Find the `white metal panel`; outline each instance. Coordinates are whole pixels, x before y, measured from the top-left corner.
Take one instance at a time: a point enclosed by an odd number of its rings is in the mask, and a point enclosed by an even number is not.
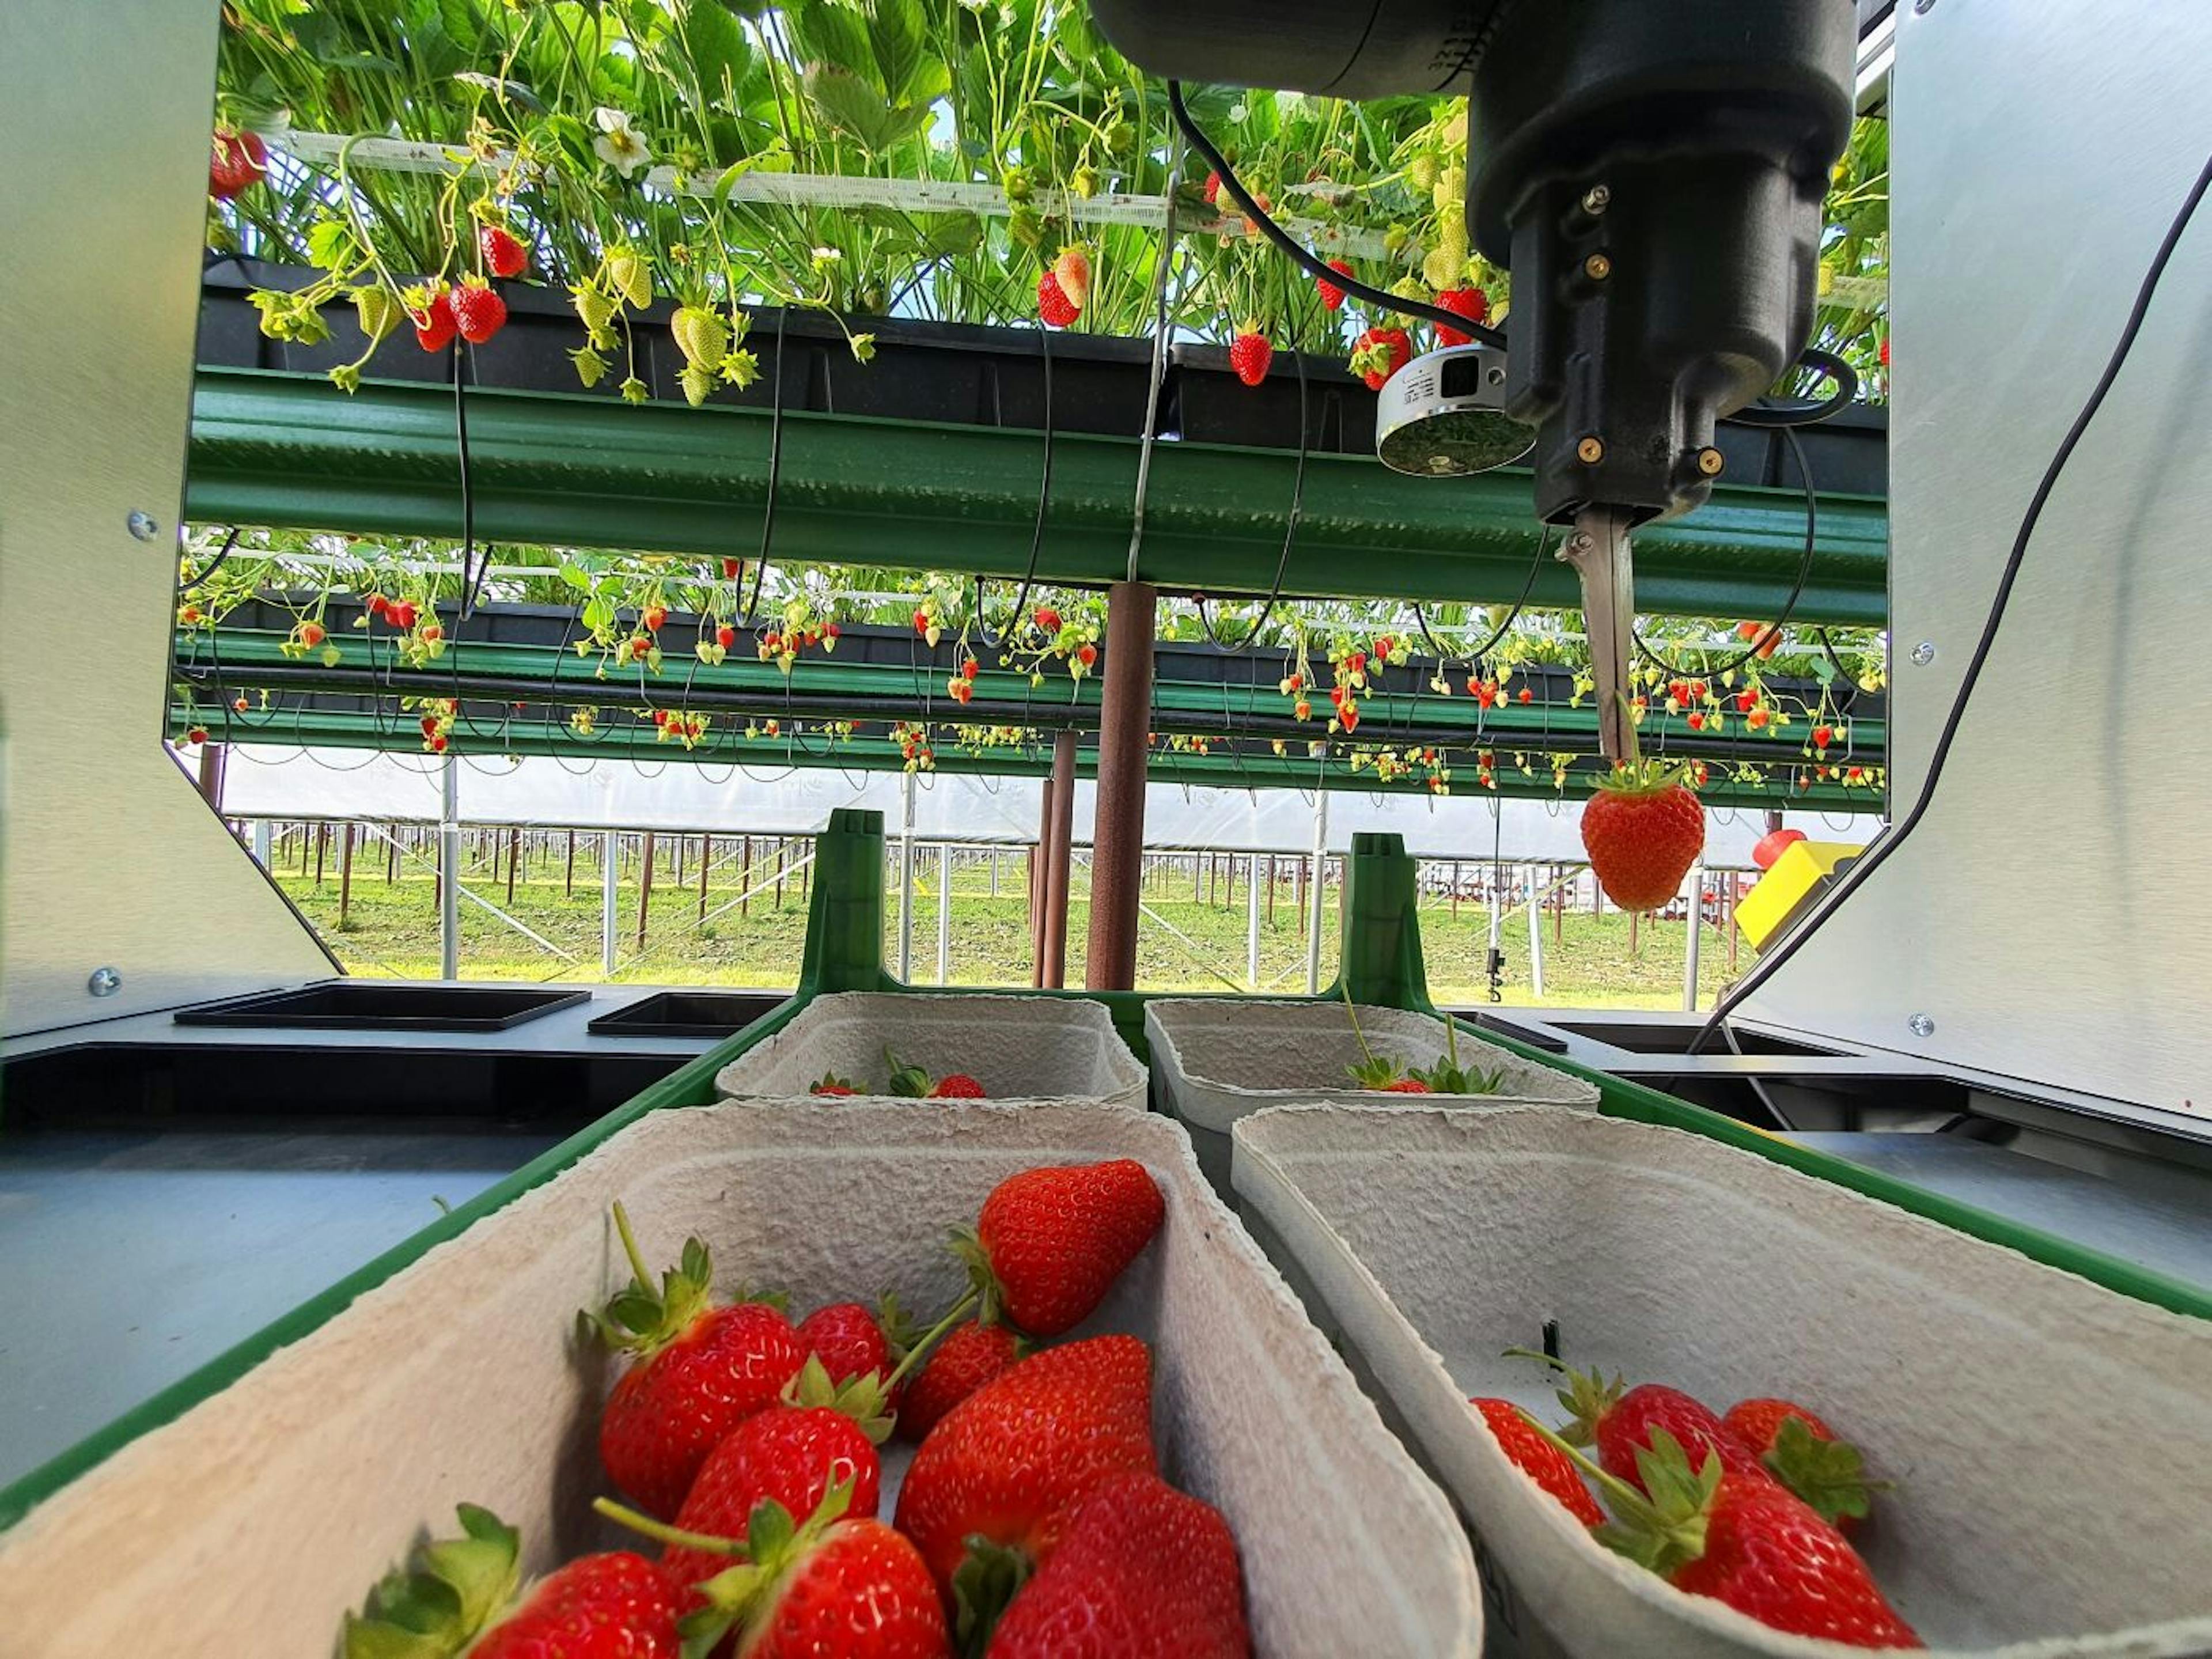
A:
[[[2212,709],[2204,654],[2212,634],[2212,214],[2201,213],[2173,258],[2129,362],[2049,504],[1932,807],[1917,831],[1751,1004],[1757,1018],[2212,1121],[2212,774],[2200,760]],[[1938,0],[1900,12],[1893,101],[1894,401],[1891,428],[1893,805],[1911,800],[2034,484],[2100,373],[2151,257],[2212,144],[2203,72],[2212,61],[2212,6],[2163,0]],[[1922,640],[1936,650],[1925,666],[1911,660]]]
[[[178,513],[181,505],[218,15],[215,0],[116,0],[106,4],[0,4],[0,117],[8,136],[8,164],[0,173],[0,715],[8,728],[4,872],[5,1030],[21,1031],[331,972],[330,962],[162,751]],[[119,993],[94,1000],[87,976],[104,965],[121,973]],[[134,509],[155,520],[149,540],[126,527]]]

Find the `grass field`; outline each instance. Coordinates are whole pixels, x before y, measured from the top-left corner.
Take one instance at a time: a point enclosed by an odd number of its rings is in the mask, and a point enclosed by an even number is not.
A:
[[[799,875],[737,904],[744,887],[774,881],[765,840],[749,884],[740,884],[737,859],[713,868],[702,922],[695,860],[680,883],[669,862],[658,860],[642,950],[638,947],[639,904],[634,857],[620,884],[617,981],[783,988],[794,981],[803,946],[805,908]],[[465,866],[464,890],[479,894],[545,940],[539,945],[482,907],[463,902],[461,974],[477,979],[600,981],[602,893],[593,842],[581,840],[570,890],[564,857],[526,855],[510,906],[506,866],[489,842]],[[1543,918],[1544,995],[1534,993],[1526,909],[1510,913],[1503,928],[1505,1002],[1598,1007],[1680,1007],[1686,925],[1642,921],[1609,911],[1601,917],[1583,908]],[[350,970],[377,976],[434,977],[438,971],[436,883],[428,869],[404,859],[391,881],[382,851],[357,862],[344,928],[340,930],[337,859],[327,856],[319,884],[281,843],[274,862],[280,884]],[[1195,897],[1188,866],[1149,884],[1139,939],[1139,986],[1147,989],[1248,989],[1248,893]],[[965,985],[1027,985],[1030,963],[1024,867],[1018,852],[1000,858],[997,896],[985,860],[955,869],[948,981]],[[1481,1000],[1489,914],[1480,903],[1425,898],[1421,924],[1432,992],[1450,1001]],[[1271,921],[1262,910],[1258,980],[1262,991],[1302,992],[1306,949],[1293,887],[1279,883]],[[919,862],[911,980],[936,983],[939,898],[934,854]],[[1731,975],[1727,936],[1709,927],[1701,950],[1700,1002],[1705,1006]],[[1088,923],[1085,872],[1079,869],[1069,916],[1069,979],[1079,982]],[[1321,963],[1324,983],[1335,970],[1335,894],[1331,890]],[[896,890],[887,904],[885,961],[897,967]]]

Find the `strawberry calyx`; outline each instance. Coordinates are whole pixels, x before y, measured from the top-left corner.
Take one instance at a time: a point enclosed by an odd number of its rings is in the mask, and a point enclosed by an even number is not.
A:
[[[1456,1022],[1446,1014],[1447,1054],[1427,1068],[1408,1067],[1407,1079],[1421,1083],[1432,1093],[1462,1095],[1491,1095],[1499,1092],[1506,1073],[1504,1066],[1486,1072],[1473,1065],[1462,1066],[1456,1048]]]
[[[1019,1591],[1035,1572],[1038,1564],[1030,1553],[1018,1546],[1002,1544],[979,1534],[967,1540],[965,1553],[951,1580],[955,1650],[964,1656],[983,1654],[999,1622]]]
[[[775,1611],[788,1583],[849,1508],[855,1483],[848,1478],[830,1486],[812,1515],[799,1522],[781,1504],[765,1498],[753,1509],[740,1540],[697,1533],[662,1523],[603,1497],[593,1500],[598,1513],[644,1536],[667,1545],[731,1558],[734,1565],[693,1587],[708,1604],[678,1620],[684,1659],[707,1659],[734,1629],[741,1632],[734,1646],[743,1651]]]
[[[1347,1067],[1348,1075],[1361,1089],[1382,1091],[1395,1091],[1398,1085],[1409,1080],[1420,1080],[1402,1062],[1376,1055],[1364,1036],[1347,986],[1340,982],[1340,992],[1363,1058]]]
[[[633,1284],[615,1294],[601,1310],[579,1312],[579,1335],[595,1336],[611,1348],[647,1358],[671,1344],[708,1310],[712,1279],[711,1254],[704,1242],[695,1236],[686,1240],[678,1265],[664,1272],[656,1291],[622,1203],[611,1206],[612,1218],[633,1271]],[[757,1299],[740,1295],[739,1300]]]
[[[1597,787],[1603,793],[1633,798],[1653,796],[1683,785],[1692,771],[1688,763],[1669,762],[1662,757],[1639,756],[1618,764]]]
[[[389,1573],[371,1594],[366,1615],[346,1614],[340,1649],[344,1659],[454,1659],[502,1613],[513,1600],[520,1582],[520,1534],[485,1508],[463,1503],[456,1510],[463,1536],[422,1544],[415,1550],[413,1569]]]
[[[786,1406],[800,1408],[829,1408],[849,1416],[872,1444],[880,1446],[889,1438],[896,1421],[889,1406],[890,1386],[881,1370],[856,1374],[839,1382],[832,1379],[818,1354],[810,1353],[801,1368],[784,1386],[780,1398]]]
[[[1813,1432],[1802,1418],[1793,1415],[1784,1419],[1760,1462],[1784,1486],[1833,1526],[1869,1516],[1873,1492],[1888,1488],[1889,1483],[1868,1479],[1862,1454],[1855,1445],[1839,1439],[1824,1439]]]
[[[887,1046],[884,1052],[890,1073],[886,1091],[892,1097],[921,1099],[929,1097],[936,1081],[923,1066],[900,1061]]]
[[[1504,1350],[1504,1357],[1534,1359],[1557,1370],[1567,1379],[1567,1386],[1558,1391],[1556,1398],[1573,1419],[1558,1436],[1574,1447],[1594,1444],[1598,1425],[1619,1401],[1627,1389],[1624,1376],[1618,1375],[1608,1383],[1599,1372],[1581,1373],[1553,1355],[1517,1347]]]
[[[819,1097],[850,1097],[858,1094],[858,1089],[852,1080],[839,1075],[833,1071],[826,1071],[821,1079],[809,1086],[809,1095]]]

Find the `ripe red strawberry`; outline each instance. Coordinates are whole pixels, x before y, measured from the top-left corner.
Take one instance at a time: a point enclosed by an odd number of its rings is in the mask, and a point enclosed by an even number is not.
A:
[[[696,1587],[707,1605],[684,1620],[684,1650],[696,1656],[723,1651],[765,1659],[951,1659],[944,1611],[922,1559],[910,1541],[875,1520],[847,1516],[851,1487],[835,1485],[803,1523],[774,1499],[763,1501],[749,1516],[742,1539],[665,1527],[600,1498],[595,1505],[603,1514],[651,1537],[737,1562]]]
[[[1105,1481],[1074,1507],[1048,1559],[1018,1592],[993,1634],[985,1659],[1075,1659],[1075,1656],[1174,1656],[1176,1659],[1246,1659],[1251,1650],[1236,1540],[1220,1512],[1148,1474],[1132,1474]]]
[[[1776,1630],[1869,1649],[1920,1648],[1920,1638],[1886,1599],[1850,1544],[1806,1504],[1761,1474],[1724,1470],[1721,1458],[1711,1455],[1694,1472],[1681,1443],[1661,1430],[1638,1456],[1640,1490],[1600,1477],[1617,1520],[1596,1533],[1600,1540],[1662,1576],[1686,1593],[1711,1596]]]
[[[1370,390],[1377,390],[1411,359],[1413,355],[1409,337],[1405,330],[1397,328],[1371,328],[1364,331],[1355,343],[1351,368],[1361,375]]]
[[[472,344],[481,344],[492,338],[507,322],[507,308],[504,300],[479,279],[470,277],[451,289],[450,307],[461,337]]]
[[[1228,354],[1230,366],[1242,382],[1249,386],[1258,386],[1266,379],[1272,360],[1273,348],[1264,334],[1248,327],[1236,336]]]
[[[1041,320],[1053,327],[1065,327],[1073,323],[1079,314],[1079,308],[1061,289],[1053,270],[1048,268],[1041,276],[1037,287],[1038,311]]]
[[[1121,1273],[1150,1242],[1164,1219],[1164,1203],[1157,1184],[1141,1163],[1124,1158],[1089,1165],[1049,1166],[1027,1170],[1002,1181],[984,1200],[975,1231],[956,1235],[954,1248],[973,1275],[985,1323],[1003,1319],[1033,1336],[1057,1336],[1078,1325],[1098,1307]]]
[[[1583,1373],[1549,1356],[1524,1350],[1510,1350],[1514,1356],[1537,1359],[1557,1369],[1567,1381],[1557,1397],[1572,1418],[1560,1437],[1573,1445],[1596,1445],[1603,1468],[1618,1480],[1637,1484],[1638,1454],[1649,1448],[1655,1433],[1668,1436],[1702,1462],[1708,1455],[1717,1455],[1729,1472],[1766,1478],[1753,1452],[1721,1419],[1688,1394],[1664,1384],[1646,1383],[1624,1390],[1624,1379],[1617,1376],[1608,1384],[1599,1372]]]
[[[988,1097],[982,1086],[977,1079],[966,1073],[955,1073],[939,1079],[927,1097],[939,1099],[979,1099]]]
[[[1063,620],[1057,610],[1049,606],[1039,606],[1035,612],[1033,619],[1036,626],[1040,631],[1048,635],[1057,635],[1062,629]]]
[[[1740,1401],[1725,1413],[1722,1421],[1749,1447],[1764,1468],[1847,1537],[1870,1511],[1871,1495],[1881,1485],[1866,1479],[1862,1455],[1855,1446],[1838,1438],[1823,1419],[1787,1400],[1763,1397]]]
[[[386,617],[392,625],[404,631],[411,630],[415,626],[419,613],[412,601],[402,601],[387,607]]]
[[[1004,1325],[986,1325],[972,1319],[953,1328],[928,1356],[919,1371],[902,1386],[903,1398],[899,1406],[896,1431],[902,1439],[919,1443],[961,1402],[1013,1366],[1024,1354],[1024,1344],[1015,1333]]]
[[[1440,291],[1436,296],[1436,302],[1440,307],[1467,318],[1475,324],[1483,324],[1488,314],[1488,302],[1485,291],[1476,287],[1462,286]],[[1439,346],[1455,346],[1471,343],[1473,335],[1440,324],[1437,326],[1437,337]]]
[[[1829,744],[1834,735],[1832,728],[1826,724],[1814,726],[1811,734],[1813,742],[1816,747],[1824,749]]]
[[[206,727],[196,726],[188,729],[185,737],[187,743],[194,744],[204,744],[208,740],[209,735]]]
[[[828,1304],[808,1315],[796,1328],[798,1335],[811,1354],[820,1360],[830,1382],[839,1385],[872,1375],[886,1383],[905,1354],[905,1347],[887,1327],[902,1324],[895,1298],[886,1297],[883,1316],[859,1301]],[[900,1390],[894,1390],[886,1404],[890,1411],[897,1411]]]
[[[993,1559],[1011,1551],[1034,1561],[1048,1553],[1070,1505],[1117,1474],[1156,1472],[1151,1431],[1151,1354],[1142,1340],[1117,1334],[1047,1349],[1019,1362],[957,1407],[921,1444],[899,1492],[895,1524],[915,1543],[950,1602],[957,1574],[974,1604],[994,1601],[983,1583]]]
[[[266,151],[264,141],[258,133],[219,126],[213,134],[210,173],[210,193],[219,199],[229,201],[264,178],[266,168]]]
[[[728,624],[719,624],[715,630],[715,643],[726,651],[735,643],[737,634],[735,628]]]
[[[926,1068],[915,1064],[902,1062],[887,1048],[885,1056],[890,1073],[885,1092],[898,1098],[987,1098],[986,1091],[975,1079],[964,1073],[950,1073],[941,1079],[933,1078]]]
[[[1331,313],[1340,310],[1346,298],[1345,290],[1324,278],[1316,278],[1316,291],[1325,308]],[[1355,276],[1352,265],[1340,259],[1327,261],[1328,268],[1347,276]]]
[[[394,1572],[376,1587],[367,1618],[347,1614],[340,1648],[346,1659],[380,1659],[380,1656],[468,1654],[471,1659],[678,1659],[680,1645],[672,1588],[654,1564],[629,1551],[592,1554],[568,1563],[517,1597],[520,1537],[487,1510],[465,1504],[458,1510],[465,1536],[418,1547],[412,1571]]]
[[[1217,205],[1222,185],[1221,178],[1218,171],[1209,171],[1203,187],[1203,198],[1208,205]]]
[[[1497,1398],[1474,1397],[1470,1400],[1509,1459],[1530,1477],[1537,1486],[1563,1504],[1580,1523],[1591,1528],[1603,1524],[1606,1517],[1571,1457],[1553,1445],[1528,1416],[1510,1401]]]
[[[675,1521],[678,1529],[743,1540],[756,1510],[763,1502],[774,1502],[791,1514],[813,1515],[832,1486],[850,1486],[848,1514],[872,1520],[880,1505],[880,1464],[876,1447],[851,1416],[832,1407],[776,1407],[748,1419],[720,1443],[702,1467]],[[665,1545],[659,1565],[683,1613],[706,1604],[695,1588],[730,1565],[726,1555],[673,1544]]]
[[[820,1081],[810,1085],[809,1094],[817,1097],[853,1097],[858,1092],[851,1081],[839,1076],[833,1072],[828,1072]]]
[[[524,245],[504,227],[486,224],[479,228],[477,239],[479,253],[487,270],[496,278],[511,278],[520,275],[527,266],[528,255]]]
[[[1095,665],[1097,657],[1097,647],[1087,641],[1079,646],[1074,654],[1077,661],[1086,669]]]
[[[418,305],[410,305],[409,313],[421,349],[434,353],[450,344],[459,327],[450,292],[442,289]]]
[[[1432,1092],[1429,1085],[1419,1079],[1408,1077],[1382,1085],[1382,1091],[1415,1094],[1425,1094]]]
[[[808,1352],[781,1310],[763,1302],[710,1307],[711,1259],[706,1245],[696,1237],[686,1242],[679,1267],[664,1273],[659,1290],[653,1290],[623,1210],[617,1204],[613,1215],[635,1279],[599,1313],[580,1316],[584,1330],[595,1330],[610,1346],[637,1356],[614,1387],[602,1414],[601,1460],[615,1486],[642,1508],[663,1519],[677,1513],[698,1470],[718,1443],[744,1419],[774,1405],[803,1366]]]
[[[1659,908],[1674,896],[1705,842],[1705,816],[1695,797],[1682,785],[1680,770],[1655,761],[1619,766],[1584,805],[1581,823],[1583,842],[1605,894],[1623,910],[1643,911]]]
[[[667,613],[665,605],[653,604],[645,607],[641,614],[641,620],[644,628],[649,632],[657,632],[665,625]]]

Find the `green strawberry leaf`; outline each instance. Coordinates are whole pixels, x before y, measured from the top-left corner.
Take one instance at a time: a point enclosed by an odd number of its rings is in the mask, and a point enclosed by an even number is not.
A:
[[[1762,1461],[1784,1485],[1833,1525],[1847,1518],[1864,1518],[1870,1511],[1872,1492],[1885,1485],[1867,1479],[1863,1457],[1856,1447],[1841,1440],[1824,1440],[1814,1435],[1801,1418],[1791,1416],[1784,1419]]]
[[[966,1540],[966,1553],[952,1579],[955,1604],[955,1648],[963,1659],[981,1659],[1002,1615],[1035,1570],[1036,1563],[1025,1551],[976,1534]]]

